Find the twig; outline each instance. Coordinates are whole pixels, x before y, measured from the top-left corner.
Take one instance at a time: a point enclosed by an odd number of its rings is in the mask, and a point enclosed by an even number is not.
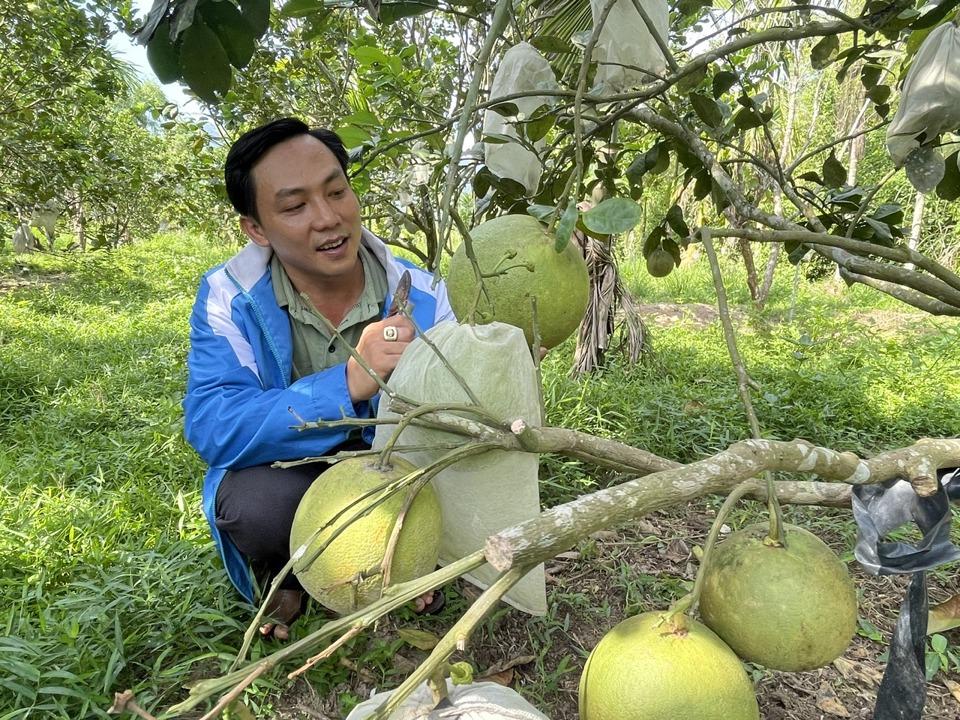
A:
[[[157,720],[157,718],[137,705],[134,701],[134,690],[128,689],[121,693],[115,693],[114,702],[108,710],[108,714],[121,714],[127,711],[131,712],[146,720]]]
[[[504,596],[533,566],[528,567],[514,567],[501,574],[481,595],[439,642],[425,661],[395,690],[367,720],[385,720],[401,705],[420,684],[427,681],[439,667],[445,664],[454,651],[463,649],[469,638],[488,614],[494,610]]]
[[[319,662],[331,656],[337,650],[362,631],[363,626],[355,626],[348,631],[324,650],[308,659],[301,667],[287,675],[287,679],[292,680],[305,672]]]
[[[738,388],[747,416],[753,439],[761,439],[760,426],[752,402],[750,388],[759,389],[748,375],[737,346],[736,337],[729,311],[726,294],[719,263],[710,233],[709,228],[701,228],[699,233],[708,258],[717,295],[718,310],[728,351],[738,380]],[[778,501],[772,474],[768,471],[765,476],[768,495],[767,502],[770,524],[770,538],[781,545],[785,544],[782,510]]]

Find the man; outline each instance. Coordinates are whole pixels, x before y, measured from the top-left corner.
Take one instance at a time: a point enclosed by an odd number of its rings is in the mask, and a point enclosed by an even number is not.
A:
[[[271,463],[368,447],[372,432],[344,424],[322,430],[297,431],[297,418],[333,420],[374,416],[380,387],[316,313],[322,314],[382,380],[387,380],[416,331],[403,315],[388,316],[389,306],[405,269],[413,275],[409,301],[420,329],[454,318],[442,282],[433,287],[433,276],[392,255],[383,241],[361,226],[359,202],[347,179],[347,155],[340,137],[328,130],[313,129],[293,118],[282,118],[245,133],[230,148],[225,167],[226,189],[250,243],[232,259],[204,274],[192,313],[188,387],[184,402],[186,438],[210,466],[203,485],[203,507],[230,579],[249,602],[256,602],[248,561],[274,575],[289,559],[289,532],[299,499],[326,464],[316,463],[278,470]],[[261,627],[261,635],[284,640],[303,607],[304,591],[291,573],[266,612],[272,621]],[[443,597],[430,593],[417,600],[417,611],[429,611]]]

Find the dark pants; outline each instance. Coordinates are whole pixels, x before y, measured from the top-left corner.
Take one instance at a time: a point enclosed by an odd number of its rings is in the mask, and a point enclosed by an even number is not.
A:
[[[276,575],[290,559],[289,538],[295,514],[301,499],[314,480],[332,465],[323,461],[276,469],[269,464],[228,471],[219,486],[216,498],[216,525],[252,563],[255,572],[266,572],[269,579]],[[290,589],[303,589],[291,571],[282,582],[280,587]],[[345,450],[367,449],[368,445],[359,441],[338,446],[330,454]]]

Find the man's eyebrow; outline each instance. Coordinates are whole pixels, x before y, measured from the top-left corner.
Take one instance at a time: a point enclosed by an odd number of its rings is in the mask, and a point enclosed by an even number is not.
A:
[[[288,197],[300,195],[306,193],[306,188],[302,187],[290,187],[288,188],[282,188],[277,191],[274,196],[276,199],[281,200]],[[321,182],[323,186],[341,178],[345,179],[345,175],[342,169],[338,167],[330,172]]]

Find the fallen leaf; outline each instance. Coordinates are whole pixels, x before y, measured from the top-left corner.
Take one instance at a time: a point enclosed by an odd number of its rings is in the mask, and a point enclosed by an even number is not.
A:
[[[831,697],[821,697],[816,704],[818,708],[829,714],[839,717],[850,717],[850,714],[836,696]]]
[[[511,669],[515,667],[533,662],[537,657],[533,655],[523,655],[508,659],[495,664],[479,674],[478,678],[486,679],[491,676]]]
[[[873,686],[878,686],[882,678],[882,672],[876,668],[861,663],[855,662],[843,657],[841,657],[833,661],[834,666],[845,680],[852,680]]]
[[[514,678],[514,670],[511,668],[504,671],[481,676],[484,681],[493,682],[499,685],[510,687]]]
[[[942,681],[945,686],[953,696],[958,703],[960,703],[960,683],[955,682],[946,678],[942,678]]]
[[[642,535],[660,537],[662,534],[657,526],[647,520],[641,519],[637,525],[638,529]]]
[[[676,538],[669,542],[662,555],[668,560],[676,562],[684,561],[689,557],[690,553],[688,546],[682,539]]]
[[[928,614],[928,621],[927,634],[930,635],[943,632],[956,627],[960,627],[960,594],[957,594],[947,600],[931,608]]]
[[[619,538],[619,533],[615,531],[605,530],[599,530],[589,535],[589,539],[604,540],[615,540]]]
[[[399,629],[398,634],[403,641],[412,646],[422,650],[430,650],[437,646],[440,638],[429,632],[417,629]]]
[[[405,674],[409,673],[416,669],[417,665],[414,661],[399,653],[394,653],[392,660],[393,668],[399,672]]]

